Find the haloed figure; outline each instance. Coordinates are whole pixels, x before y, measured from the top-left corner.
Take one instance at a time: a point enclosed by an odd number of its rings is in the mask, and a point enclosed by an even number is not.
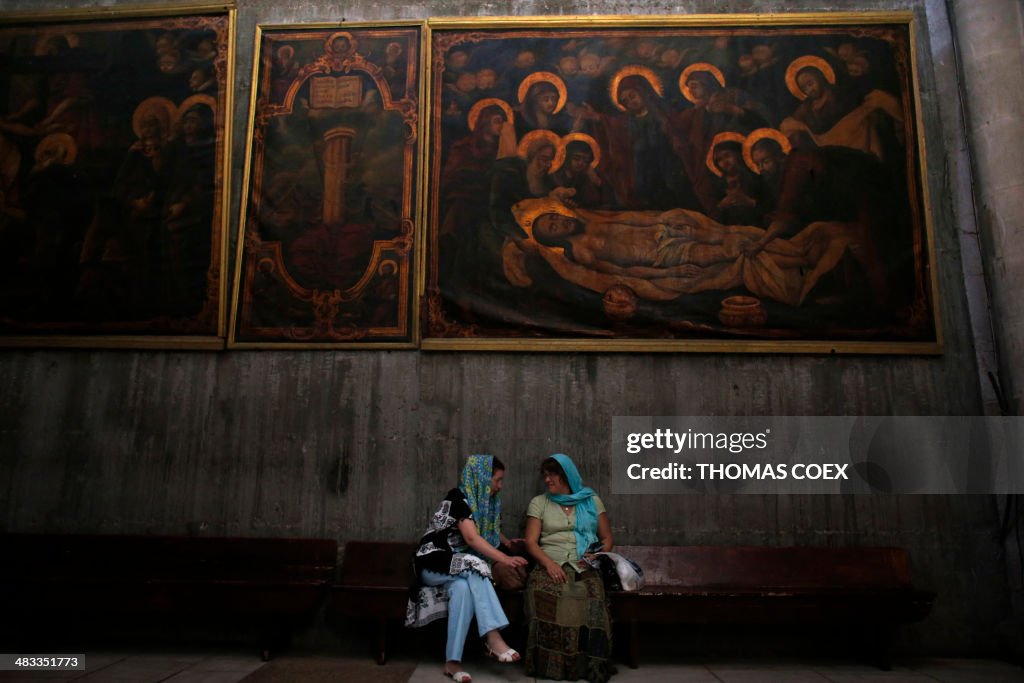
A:
[[[167,303],[171,313],[177,315],[195,315],[207,300],[207,271],[210,263],[211,229],[214,201],[215,140],[212,109],[204,104],[196,104],[182,115],[180,136],[168,146],[168,181],[166,207],[164,211],[163,234],[166,275],[165,282]]]
[[[727,225],[760,225],[762,211],[758,210],[759,184],[757,178],[746,166],[742,157],[742,146],[739,142],[727,141],[716,145],[713,152],[713,163],[721,174],[717,182],[717,195],[720,199],[717,204],[717,219]]]
[[[567,202],[574,206],[598,209],[611,209],[615,202],[610,182],[599,173],[593,166],[595,154],[591,145],[584,141],[574,140],[567,145],[565,162],[560,169],[553,174],[553,180],[560,187],[569,188],[575,191]]]
[[[559,91],[555,84],[549,81],[542,80],[530,85],[520,106],[520,114],[516,121],[516,132],[519,140],[530,131],[540,129],[553,131],[559,135],[565,134],[572,125],[566,116],[558,110],[560,95]]]
[[[725,246],[725,233],[710,231],[691,220],[684,210],[671,210],[664,212],[617,212],[606,220],[585,221],[559,213],[543,213],[534,222],[533,235],[541,245],[564,248],[567,256],[575,262],[606,273],[639,277],[659,276],[694,277],[700,274],[702,267],[734,259],[739,255],[735,248]],[[756,234],[762,231],[750,228]]]
[[[827,147],[809,150],[794,150],[787,154],[776,140],[765,137],[751,147],[751,157],[774,194],[776,207],[768,215],[769,227],[762,237],[743,249],[748,256],[753,256],[780,237],[791,239],[815,223],[826,221],[845,224],[857,236],[848,251],[862,267],[872,299],[879,312],[888,312],[894,302],[890,301],[889,274],[879,251],[879,244],[892,244],[902,236],[891,227],[894,208],[891,189],[886,186],[884,168],[876,158],[862,151],[841,147]]]
[[[596,135],[608,149],[609,163],[617,199],[632,208],[659,209],[690,205],[690,188],[684,185],[679,161],[674,154],[667,127],[667,118],[663,103],[651,83],[655,75],[630,75],[621,79],[614,97],[624,113],[615,115],[601,114],[584,104],[583,115],[596,121]]]
[[[805,97],[793,114],[793,118],[804,123],[815,134],[827,132],[844,116],[852,110],[855,103],[842,96],[817,67],[809,66],[800,70],[796,77],[797,86]]]

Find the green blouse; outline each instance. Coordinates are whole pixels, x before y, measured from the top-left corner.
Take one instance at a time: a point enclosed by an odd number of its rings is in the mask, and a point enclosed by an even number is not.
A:
[[[545,493],[532,499],[528,507],[527,516],[539,519],[542,523],[539,544],[544,553],[555,562],[561,565],[567,562],[574,562],[579,559],[575,533],[575,506],[567,515],[558,504],[550,500]],[[599,496],[594,495],[594,500],[598,517],[607,510]]]

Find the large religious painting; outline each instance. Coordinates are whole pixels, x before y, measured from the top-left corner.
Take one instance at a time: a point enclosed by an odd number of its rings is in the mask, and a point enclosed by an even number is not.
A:
[[[5,16],[0,31],[0,345],[56,345],[114,347],[224,348],[227,176],[232,105],[235,9],[222,6],[186,6],[96,12],[92,11]]]
[[[911,15],[905,14],[838,14],[749,17],[439,20],[430,22],[429,208],[422,307],[424,349],[651,350],[937,353],[941,350],[918,111]]]
[[[420,82],[422,22],[381,25],[258,27],[250,137],[229,347],[411,346],[416,342],[413,298],[414,234],[419,200]]]

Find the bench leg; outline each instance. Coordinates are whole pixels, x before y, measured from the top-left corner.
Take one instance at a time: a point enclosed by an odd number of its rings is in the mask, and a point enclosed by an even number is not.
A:
[[[628,663],[629,667],[634,669],[638,668],[639,662],[639,630],[637,620],[630,620],[628,624],[627,636],[628,642]]]
[[[875,630],[873,634],[872,652],[875,665],[882,671],[890,671],[892,667],[891,638],[894,628],[882,626]]]
[[[282,626],[278,619],[266,624],[263,630],[261,653],[261,659],[265,662],[269,661],[277,653],[288,648],[291,642],[290,631],[287,627]]]
[[[379,665],[385,664],[387,655],[386,648],[387,629],[386,628],[387,624],[385,618],[379,617],[376,622],[376,660]]]
[[[876,625],[865,625],[858,630],[851,633],[857,646],[857,653],[864,662],[874,666],[883,671],[890,671],[892,667],[892,659],[891,642],[895,629],[890,625],[878,624]]]

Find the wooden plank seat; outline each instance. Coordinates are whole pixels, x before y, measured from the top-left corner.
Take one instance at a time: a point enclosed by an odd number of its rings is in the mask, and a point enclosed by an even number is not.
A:
[[[857,547],[641,546],[618,546],[615,551],[636,561],[645,571],[645,587],[637,592],[610,593],[613,621],[626,626],[630,666],[636,666],[639,659],[638,623],[827,625],[862,628],[874,647],[871,657],[881,668],[889,668],[888,635],[894,625],[921,620],[929,613],[935,593],[913,588],[906,553],[899,548]]]
[[[920,620],[929,613],[935,594],[912,587],[906,553],[902,549],[870,547],[856,548],[698,546],[618,546],[615,551],[638,562],[645,572],[646,586],[639,592],[612,592],[608,594],[613,621],[625,635],[629,666],[639,665],[639,623],[695,624],[775,624],[861,626],[872,636],[876,664],[888,668],[887,634],[893,625]],[[378,663],[385,662],[387,654],[387,622],[404,620],[414,543],[352,542],[346,545],[339,583],[334,588],[332,607],[348,617],[373,619],[375,626],[375,650]],[[522,619],[522,591],[498,594],[511,621]]]
[[[108,535],[0,534],[0,598],[9,617],[30,625],[74,625],[91,630],[104,625],[129,626],[151,624],[193,626],[222,623],[259,631],[263,658],[269,658],[273,647],[287,639],[291,629],[312,615],[324,604],[337,566],[337,543],[334,539],[173,537],[169,536]]]

